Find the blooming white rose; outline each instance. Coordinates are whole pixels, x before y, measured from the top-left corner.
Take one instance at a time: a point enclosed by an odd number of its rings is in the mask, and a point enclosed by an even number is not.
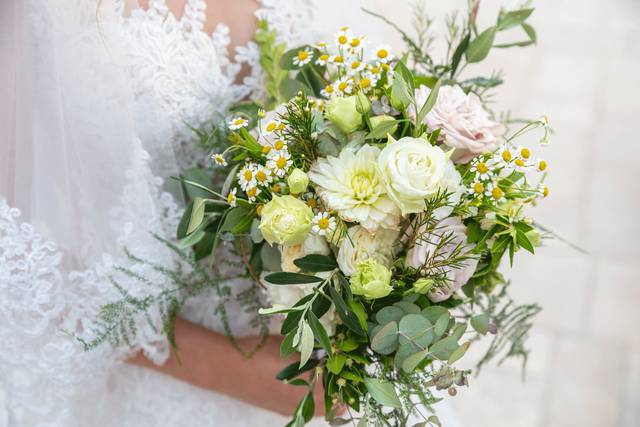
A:
[[[384,229],[380,229],[374,234],[370,233],[364,228],[360,226],[353,226],[348,231],[349,238],[342,239],[337,258],[337,261],[341,271],[348,276],[355,274],[358,264],[366,260],[371,258],[375,260],[386,267],[391,267],[395,253],[394,249],[396,241],[399,235],[399,231]]]
[[[292,262],[295,260],[311,254],[330,255],[330,250],[329,245],[324,237],[313,234],[309,234],[301,244],[292,246],[279,246],[281,254],[281,267],[284,272],[298,272],[301,270]]]
[[[418,229],[415,244],[408,250],[405,262],[407,266],[420,270],[424,266],[428,259],[444,259],[450,256],[457,246],[467,244],[467,230],[460,217],[450,217],[443,220],[436,225],[435,230],[432,234],[425,235],[424,226]],[[462,262],[460,268],[448,267],[444,270],[448,280],[445,286],[432,287],[427,294],[428,298],[434,302],[444,301],[466,284],[474,273],[478,262],[477,258],[470,258]],[[438,242],[447,236],[451,236],[450,241],[435,254]],[[470,252],[475,245],[466,245],[462,253]]]
[[[506,129],[504,125],[491,121],[488,112],[482,108],[482,104],[478,96],[473,93],[465,94],[461,87],[457,86],[441,86],[435,105],[425,117],[424,121],[430,129],[441,129],[440,137],[444,144],[456,149],[451,159],[457,163],[466,163],[479,154],[493,151],[499,147],[499,137],[505,133]],[[426,86],[422,85],[416,90],[415,95],[417,105],[422,106],[432,90]],[[409,108],[409,115],[415,120],[415,109]]]
[[[380,151],[376,146],[364,145],[357,150],[350,148],[344,148],[338,157],[330,156],[317,160],[307,175],[317,186],[316,191],[328,209],[333,210],[345,221],[359,223],[372,233],[379,228],[395,228],[399,221],[400,212],[394,202],[389,198],[384,180],[377,167],[376,162]]]
[[[435,195],[440,191],[448,191],[458,195],[450,200],[451,204],[459,202],[461,177],[443,150],[420,138],[404,137],[397,141],[389,143],[382,151],[378,159],[378,166],[384,178],[389,195],[399,207],[403,215],[421,212],[425,209],[425,199]],[[449,215],[451,207],[448,213],[444,211],[443,215]]]

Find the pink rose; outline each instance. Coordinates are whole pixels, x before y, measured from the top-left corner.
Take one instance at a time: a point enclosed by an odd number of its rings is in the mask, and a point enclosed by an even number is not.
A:
[[[448,217],[437,224],[434,233],[425,236],[424,226],[419,229],[415,244],[408,251],[405,262],[406,266],[420,270],[429,259],[442,260],[448,258],[458,245],[467,243],[467,229],[459,217]],[[430,271],[431,274],[444,272],[448,279],[445,286],[435,287],[429,291],[427,295],[430,300],[434,302],[444,301],[466,284],[474,273],[478,262],[477,258],[470,258],[462,262],[461,268],[444,268],[437,271]],[[435,253],[437,243],[443,238],[451,234],[450,242]],[[475,245],[466,245],[462,252],[463,254],[472,250]]]
[[[456,148],[451,159],[457,163],[467,163],[473,158],[480,154],[492,151],[499,147],[499,137],[505,133],[506,129],[504,125],[491,121],[478,96],[472,93],[467,95],[459,86],[441,86],[437,100],[431,111],[426,116],[424,121],[431,130],[441,128],[440,139],[447,147]],[[422,85],[415,92],[416,101],[419,109],[424,104],[431,90],[426,86]],[[415,119],[415,111],[410,108],[409,115]]]

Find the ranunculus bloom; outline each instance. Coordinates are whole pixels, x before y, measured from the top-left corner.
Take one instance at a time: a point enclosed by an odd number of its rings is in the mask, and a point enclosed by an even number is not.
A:
[[[388,268],[371,258],[370,258],[358,264],[355,274],[350,277],[350,282],[352,293],[356,295],[361,295],[367,299],[375,299],[384,297],[390,294],[393,288],[390,283],[392,274]]]
[[[318,159],[311,169],[308,174],[310,178],[317,186],[316,190],[326,207],[330,210],[334,210],[344,220],[348,222],[357,222],[371,232],[375,232],[379,228],[396,228],[399,221],[400,212],[394,203],[387,194],[387,189],[376,163],[380,151],[376,146],[364,145],[355,152],[349,148],[344,148],[338,157],[330,156]]]
[[[418,229],[416,243],[408,250],[405,263],[408,267],[412,267],[421,270],[428,259],[444,259],[450,256],[458,245],[467,243],[467,229],[459,217],[448,217],[437,224],[434,233],[425,236],[424,226]],[[448,280],[445,286],[432,287],[427,294],[428,298],[434,302],[444,301],[466,284],[474,273],[478,262],[477,258],[470,258],[462,262],[461,268],[448,267],[444,268]],[[434,253],[438,243],[443,237],[451,235],[449,243],[440,249],[439,253]],[[463,251],[465,253],[473,249],[473,245],[467,245]],[[429,273],[442,273],[442,269]]]
[[[371,258],[388,267],[392,265],[395,253],[394,246],[399,235],[399,231],[384,229],[380,229],[374,234],[370,233],[364,228],[360,226],[353,226],[348,231],[348,238],[343,238],[338,252],[337,261],[341,271],[348,276],[355,274],[358,264],[367,259]]]
[[[400,209],[403,215],[421,212],[426,208],[425,200],[435,195],[440,191],[448,191],[455,195],[450,202],[455,204],[459,199],[460,182],[461,177],[443,150],[439,147],[431,145],[428,141],[420,138],[405,137],[395,141],[391,141],[382,151],[377,161],[388,191],[389,195]],[[450,210],[443,215],[449,215]]]
[[[313,217],[313,211],[306,203],[290,195],[281,196],[273,195],[272,200],[263,207],[261,214],[261,220],[259,228],[266,241],[270,244],[276,243],[290,246],[302,243],[311,229]]]
[[[499,137],[505,133],[506,129],[504,125],[491,121],[488,112],[484,109],[478,96],[472,93],[467,94],[458,86],[441,86],[435,105],[423,120],[431,130],[441,128],[441,139],[445,145],[456,149],[451,159],[457,163],[467,163],[473,158],[480,154],[492,151],[499,147]],[[423,105],[431,91],[427,86],[422,85],[415,92],[416,102],[419,109]],[[415,120],[415,109],[409,108],[409,115]]]

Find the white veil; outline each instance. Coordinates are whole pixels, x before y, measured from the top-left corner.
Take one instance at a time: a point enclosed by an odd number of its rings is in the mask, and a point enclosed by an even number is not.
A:
[[[160,192],[161,181],[150,171],[149,158],[136,134],[132,99],[126,61],[126,46],[120,38],[122,14],[125,6],[123,0],[1,0],[0,5],[0,343],[0,389],[5,392],[9,426],[76,425],[64,402],[76,392],[76,385],[83,382],[100,382],[100,374],[126,356],[115,352],[108,346],[85,354],[79,344],[64,331],[88,335],[99,306],[118,296],[109,281],[115,265],[127,264],[122,247],[164,266],[172,262],[171,253],[151,233],[167,235],[175,230],[178,209],[169,195]],[[131,349],[142,348],[159,363],[168,355],[165,339],[151,327],[143,327]]]

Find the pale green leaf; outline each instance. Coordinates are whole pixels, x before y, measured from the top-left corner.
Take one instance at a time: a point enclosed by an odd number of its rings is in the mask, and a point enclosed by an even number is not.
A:
[[[401,408],[401,403],[398,397],[395,389],[392,383],[372,378],[365,378],[365,385],[370,395],[379,403],[384,406],[395,408]]]

